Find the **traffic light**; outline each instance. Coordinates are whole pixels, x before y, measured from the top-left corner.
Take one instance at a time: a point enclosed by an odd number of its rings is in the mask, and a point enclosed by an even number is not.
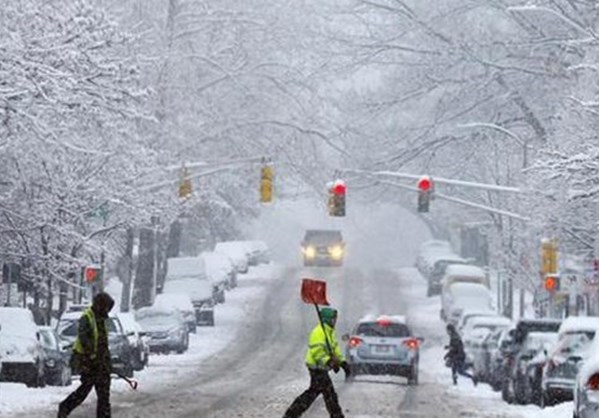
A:
[[[261,203],[268,203],[272,202],[273,198],[274,180],[274,168],[270,165],[264,165],[261,170],[260,195],[260,199]]]
[[[99,266],[86,266],[84,269],[84,278],[87,283],[91,284],[96,282],[100,279],[101,269]]]
[[[339,179],[333,182],[329,190],[329,198],[328,202],[329,214],[331,216],[340,217],[344,217],[346,213],[345,207],[346,197],[346,192],[347,188],[344,181]]]
[[[545,289],[549,292],[553,293],[560,290],[560,277],[557,275],[550,275],[545,277]]]
[[[423,213],[429,212],[429,207],[432,193],[433,189],[433,183],[432,179],[428,176],[423,176],[419,179],[418,184],[419,193],[418,200],[418,212]]]
[[[556,239],[544,239],[542,242],[542,273],[546,275],[558,272],[558,258],[559,254],[558,249],[558,243]]]
[[[179,197],[182,199],[189,199],[192,195],[192,184],[188,169],[184,166],[182,169],[179,187]]]

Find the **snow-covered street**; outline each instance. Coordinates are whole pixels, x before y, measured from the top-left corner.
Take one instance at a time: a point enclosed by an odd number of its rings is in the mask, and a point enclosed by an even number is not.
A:
[[[327,278],[331,302],[340,309],[339,333],[347,332],[356,320],[365,314],[378,312],[406,314],[413,325],[416,334],[426,339],[421,353],[420,385],[408,387],[404,378],[381,376],[360,376],[352,383],[345,383],[340,374],[334,377],[342,405],[348,417],[467,417],[551,418],[567,416],[571,411],[571,403],[543,410],[535,406],[508,406],[488,385],[480,384],[475,389],[470,381],[460,380],[457,386],[452,386],[449,370],[443,367],[444,323],[438,319],[439,299],[425,296],[425,282],[414,268],[391,270],[360,271],[353,269],[290,269],[270,265],[253,269],[240,279],[238,288],[228,294],[227,303],[218,307],[217,325],[213,328],[199,328],[197,335],[192,335],[190,350],[182,355],[152,355],[149,368],[136,375],[140,382],[139,392],[133,392],[120,380],[113,380],[113,408],[115,417],[161,416],[178,417],[281,417],[288,404],[307,386],[307,374],[303,365],[307,334],[315,319],[314,311],[300,302],[298,295],[300,278],[313,276]],[[56,405],[72,388],[26,389],[23,385],[0,383],[0,403],[2,416],[13,417],[49,418],[54,416]],[[87,417],[93,410],[96,397],[90,396],[82,410],[74,413],[74,417]],[[309,417],[327,416],[320,399],[310,410]]]

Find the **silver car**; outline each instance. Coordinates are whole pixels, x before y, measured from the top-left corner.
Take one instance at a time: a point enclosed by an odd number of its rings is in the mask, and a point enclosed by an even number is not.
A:
[[[573,418],[594,418],[599,417],[599,357],[595,351],[585,361],[578,374],[574,390],[574,404]],[[594,343],[593,347],[598,347]]]
[[[410,385],[418,384],[419,350],[423,339],[414,337],[411,330],[403,316],[391,316],[383,315],[378,317],[368,316],[359,321],[353,330],[352,335],[344,335],[346,357],[352,372],[352,378],[360,374],[385,374],[402,376],[407,378]]]
[[[572,399],[576,378],[582,361],[587,355],[593,337],[584,333],[565,334],[555,348],[549,355],[549,357],[543,369],[542,384],[542,404],[545,406],[550,406],[560,402],[567,401]]]

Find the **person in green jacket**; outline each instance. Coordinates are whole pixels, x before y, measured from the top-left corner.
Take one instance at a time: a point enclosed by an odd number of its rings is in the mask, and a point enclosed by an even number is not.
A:
[[[341,367],[348,378],[351,372],[348,363],[346,362],[335,332],[335,328],[337,317],[337,311],[329,307],[320,308],[320,315],[323,325],[319,324],[314,328],[310,335],[309,346],[306,356],[306,363],[310,376],[310,387],[297,397],[285,413],[284,418],[293,418],[300,417],[311,405],[319,395],[323,395],[327,410],[332,418],[343,418],[344,416],[338,401],[338,397],[335,391],[332,381],[329,376],[329,371],[333,370],[336,374]]]
[[[59,405],[58,418],[66,418],[78,406],[83,402],[94,387],[97,395],[97,418],[110,418],[111,414],[110,398],[111,362],[108,341],[108,327],[107,323],[108,315],[114,304],[112,297],[106,293],[101,292],[94,297],[92,305],[84,311],[79,321],[77,338],[73,346],[73,355],[71,361],[72,368],[80,372],[80,386],[64,400]]]

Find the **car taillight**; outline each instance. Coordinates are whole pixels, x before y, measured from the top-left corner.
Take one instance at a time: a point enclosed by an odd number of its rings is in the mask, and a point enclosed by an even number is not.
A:
[[[363,340],[361,338],[357,337],[351,337],[349,341],[349,346],[353,348],[355,348],[362,344],[363,342]]]
[[[407,339],[402,343],[410,349],[414,350],[418,349],[420,345],[420,341],[417,339]]]
[[[595,374],[591,376],[587,382],[587,388],[593,390],[599,390],[599,374]]]

